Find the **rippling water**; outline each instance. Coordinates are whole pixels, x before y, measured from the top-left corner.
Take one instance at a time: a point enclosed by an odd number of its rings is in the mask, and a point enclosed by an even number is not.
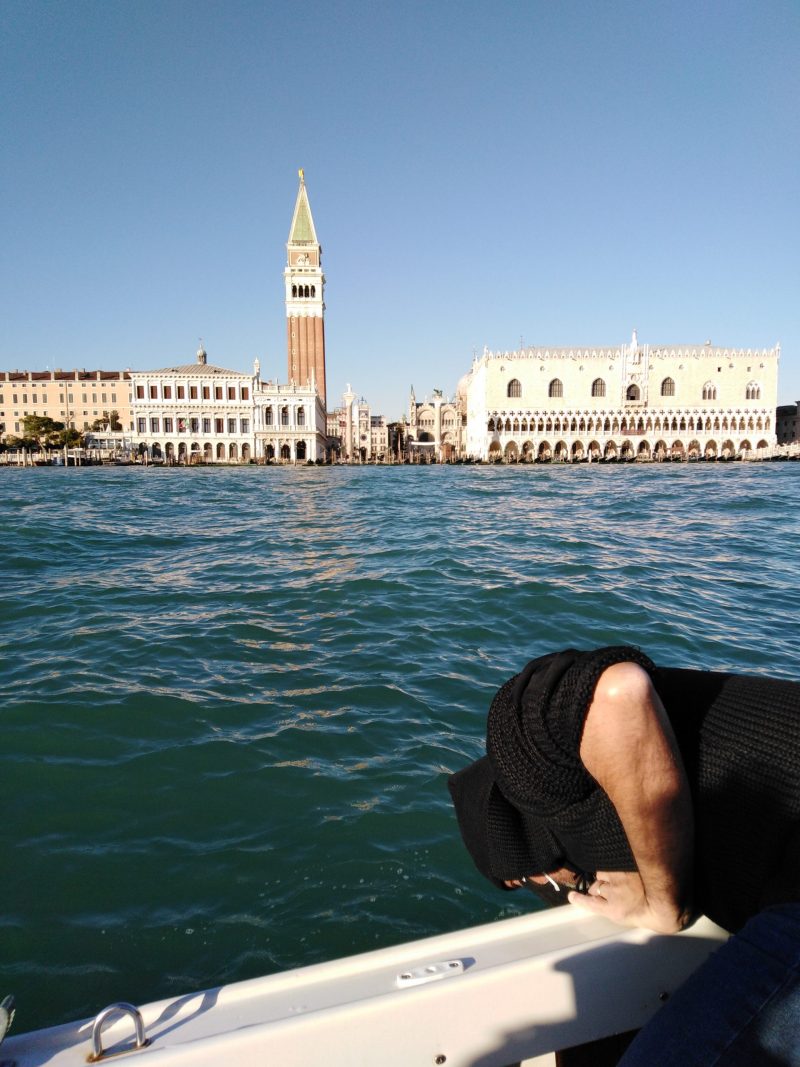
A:
[[[3,522],[0,729],[1,854],[0,993],[16,992],[19,1031],[91,1014],[116,999],[142,1002],[514,914],[533,902],[497,893],[474,872],[458,838],[446,791],[446,775],[481,753],[485,713],[494,690],[531,657],[560,646],[632,641],[664,664],[755,671],[796,678],[800,464],[722,466],[141,469],[0,470],[0,513]]]

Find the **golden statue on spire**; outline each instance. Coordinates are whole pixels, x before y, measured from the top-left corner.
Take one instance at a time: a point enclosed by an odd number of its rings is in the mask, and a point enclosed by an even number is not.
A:
[[[304,171],[301,167],[298,171],[298,173],[301,183],[304,183]]]

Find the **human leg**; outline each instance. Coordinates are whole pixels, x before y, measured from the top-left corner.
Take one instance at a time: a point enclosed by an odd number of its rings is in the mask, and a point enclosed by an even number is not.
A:
[[[772,907],[758,914],[700,967],[643,1029],[619,1063],[619,1067],[754,1067],[760,1065],[800,1067],[800,903]]]

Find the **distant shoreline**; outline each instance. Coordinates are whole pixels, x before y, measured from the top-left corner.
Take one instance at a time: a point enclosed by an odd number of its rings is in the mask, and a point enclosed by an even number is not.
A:
[[[461,460],[438,463],[385,462],[345,463],[267,463],[261,462],[239,463],[208,463],[180,464],[101,461],[84,460],[68,463],[66,467],[97,470],[116,468],[181,471],[211,469],[249,469],[253,468],[274,469],[324,469],[457,467],[504,468],[536,468],[543,469],[589,467],[628,467],[727,466],[741,464],[768,464],[800,461],[800,446],[788,446],[787,451],[767,456],[741,456],[726,458],[705,459],[619,460],[520,462],[514,463],[473,460]],[[0,455],[0,469],[21,470],[65,468],[63,463],[35,461],[20,462],[16,457],[8,461]]]

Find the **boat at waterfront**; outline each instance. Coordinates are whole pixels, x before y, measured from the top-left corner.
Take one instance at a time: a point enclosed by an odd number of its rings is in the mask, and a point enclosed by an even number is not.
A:
[[[239,1067],[269,1063],[298,1067],[321,1059],[332,1067],[429,1067],[503,1067],[523,1063],[538,1067],[555,1063],[553,1053],[640,1028],[728,935],[705,918],[681,934],[661,935],[642,929],[625,929],[573,907],[562,907],[160,1001],[139,1008],[125,1004],[103,1006],[95,1018],[8,1038],[0,1051],[0,1062],[21,1067],[77,1067],[88,1062],[153,1062],[189,1067],[235,1063]]]

